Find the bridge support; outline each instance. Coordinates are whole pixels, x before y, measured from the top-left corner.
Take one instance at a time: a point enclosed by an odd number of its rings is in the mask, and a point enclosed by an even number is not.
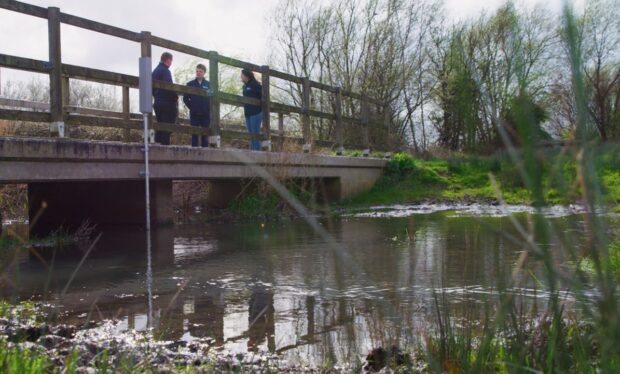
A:
[[[31,226],[31,233],[36,236],[44,236],[61,227],[68,229],[74,229],[87,220],[97,225],[145,225],[145,198],[144,181],[135,181],[57,182],[28,183],[29,215]],[[151,180],[151,219],[154,224],[169,224],[173,223],[172,180]]]

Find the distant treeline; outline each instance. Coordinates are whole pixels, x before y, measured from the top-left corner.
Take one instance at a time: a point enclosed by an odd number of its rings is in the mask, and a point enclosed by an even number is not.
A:
[[[319,7],[316,2],[303,0],[282,0],[272,22],[275,41],[274,59],[280,67],[293,73],[391,102],[393,112],[390,131],[395,140],[421,150],[434,146],[460,151],[489,152],[504,146],[506,141],[518,143],[524,135],[516,122],[523,115],[537,128],[526,136],[534,134],[541,139],[550,138],[573,139],[575,135],[579,101],[585,104],[592,135],[603,141],[620,140],[620,3],[614,0],[588,0],[584,12],[574,12],[569,8],[559,15],[544,7],[526,8],[508,2],[493,13],[455,24],[446,18],[447,13],[441,1],[427,0],[369,0],[358,2],[339,0]],[[313,105],[329,111],[332,104],[328,94],[313,93]],[[320,137],[334,132],[333,122],[317,120],[314,128]],[[375,127],[371,131],[371,145],[386,142],[385,128]],[[299,86],[291,85],[283,87],[293,101],[300,99]],[[358,129],[349,128],[346,132],[347,141],[354,143],[362,135]],[[345,103],[345,115],[355,115],[359,107],[352,101]]]

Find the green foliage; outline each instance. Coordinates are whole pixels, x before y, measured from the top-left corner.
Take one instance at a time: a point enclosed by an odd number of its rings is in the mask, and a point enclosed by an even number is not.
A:
[[[445,201],[476,200],[484,201],[495,200],[498,193],[491,183],[490,174],[495,177],[504,200],[512,204],[532,204],[534,200],[532,182],[540,185],[540,198],[544,204],[566,204],[578,202],[581,197],[581,187],[577,177],[576,155],[571,151],[552,149],[539,149],[531,152],[529,163],[537,166],[530,171],[522,171],[524,152],[517,153],[517,162],[507,154],[501,153],[494,156],[467,156],[455,157],[444,160],[436,159],[428,161],[414,159],[410,154],[397,153],[387,164],[384,176],[372,190],[343,203],[346,206],[357,206],[383,204],[414,203],[429,199]],[[595,169],[603,188],[603,201],[614,206],[620,205],[620,146],[603,146],[596,150]]]
[[[0,300],[0,318],[14,319],[17,320],[27,322],[32,324],[36,324],[42,321],[43,319],[42,313],[38,310],[36,305],[29,301],[23,301],[16,305],[10,303],[4,300]]]
[[[35,374],[49,372],[53,366],[49,358],[44,354],[32,348],[25,348],[19,345],[11,345],[4,339],[0,339],[0,372],[12,374],[31,374],[29,373]]]
[[[273,192],[269,193],[263,194],[251,194],[234,200],[230,205],[228,209],[231,212],[236,216],[244,218],[261,217],[274,217],[278,215],[281,202],[277,194]]]

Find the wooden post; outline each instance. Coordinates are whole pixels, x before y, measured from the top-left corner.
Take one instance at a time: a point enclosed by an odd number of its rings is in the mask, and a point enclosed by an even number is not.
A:
[[[336,118],[335,122],[336,130],[335,128],[336,136],[336,147],[337,145],[336,154],[339,155],[344,155],[343,134],[342,107],[342,91],[340,87],[336,87],[335,92],[335,116]]]
[[[152,51],[150,39],[151,33],[147,31],[141,31],[141,57],[152,57]],[[153,127],[153,115],[151,112],[148,119],[149,129],[149,142],[154,144],[155,138]]]
[[[282,152],[284,151],[284,113],[279,111],[278,116],[278,123],[279,143],[279,151]]]
[[[383,108],[384,114],[384,126],[386,127],[387,139],[387,151],[385,155],[386,158],[391,158],[393,153],[392,137],[391,130],[391,118],[392,114],[391,109],[389,103],[385,103]]]
[[[310,81],[309,77],[304,77],[302,83],[302,128],[304,143],[303,147],[303,151],[306,153],[310,152],[312,145],[311,127],[310,118],[310,100],[311,92]]]
[[[63,98],[62,102],[63,106],[63,113],[65,112],[64,110],[64,106],[69,106],[70,104],[70,78],[67,76],[63,76],[62,79],[62,92]]]
[[[130,100],[129,95],[130,91],[129,86],[122,86],[122,104],[123,118],[129,121],[130,117]],[[130,133],[131,133],[130,129],[123,129],[123,138],[126,143],[131,141],[130,137],[131,137]]]
[[[61,49],[60,10],[56,7],[48,7],[48,33],[49,61],[51,65],[50,78],[50,110],[51,118],[50,131],[52,135],[56,135],[61,138],[65,136],[63,98],[62,66]]]
[[[363,156],[368,157],[370,153],[369,134],[369,107],[367,99],[365,95],[363,95],[361,103],[361,122],[362,126],[363,144],[365,148],[363,151]]]
[[[210,87],[212,94],[210,101],[210,127],[212,136],[209,137],[210,146],[216,147],[216,148],[220,146],[220,105],[218,97],[219,91],[219,76],[218,53],[213,51],[209,55],[209,73]]]
[[[62,78],[62,98],[63,116],[63,120],[65,119],[68,114],[68,109],[66,109],[70,104],[70,78],[67,76],[63,75]],[[66,124],[65,127],[65,135],[68,136],[68,129]]]
[[[262,96],[261,106],[262,116],[263,140],[261,144],[261,150],[271,151],[270,121],[270,87],[269,66],[266,65],[261,67],[261,74]]]

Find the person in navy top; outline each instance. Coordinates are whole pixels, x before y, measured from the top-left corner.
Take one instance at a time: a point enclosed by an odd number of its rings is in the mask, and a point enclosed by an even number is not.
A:
[[[155,111],[157,122],[175,124],[178,116],[178,96],[175,92],[161,89],[153,89],[154,103],[153,107]],[[154,80],[173,83],[172,75],[169,69],[172,63],[172,54],[168,52],[164,52],[161,56],[159,65],[154,70],[152,74],[152,79]],[[160,131],[156,131],[155,136],[155,142],[165,145],[170,145],[170,132]]]
[[[192,126],[208,128],[210,123],[210,101],[208,97],[189,94],[184,94],[183,101],[190,113],[190,123]],[[196,79],[188,82],[187,86],[199,88],[209,91],[210,87],[209,81],[205,80],[206,67],[202,64],[198,64],[196,67]],[[195,147],[199,146],[208,147],[208,136],[200,136],[200,145],[198,135],[192,135],[192,146]]]
[[[262,121],[262,111],[261,106],[258,105],[244,104],[244,112],[246,123],[246,127],[251,135],[259,135]],[[243,87],[243,96],[258,99],[262,99],[262,86],[256,79],[252,71],[245,69],[243,69],[241,73],[241,79],[244,84]],[[250,150],[261,150],[261,141],[257,138],[250,141]]]

